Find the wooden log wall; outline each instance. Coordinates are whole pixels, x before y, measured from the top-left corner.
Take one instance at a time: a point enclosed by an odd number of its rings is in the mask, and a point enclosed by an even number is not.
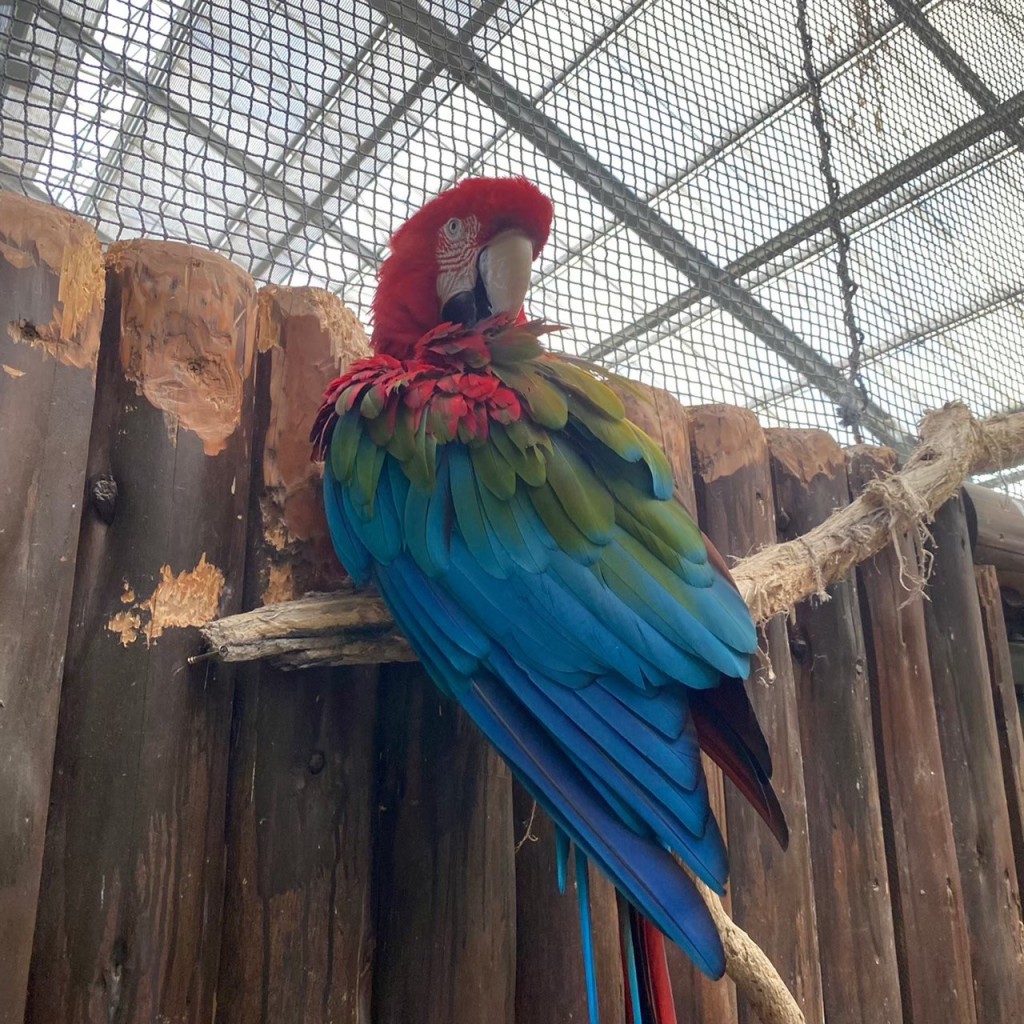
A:
[[[308,461],[307,433],[325,384],[366,346],[360,325],[336,298],[315,289],[263,288],[221,258],[175,243],[118,243],[103,260],[91,229],[62,212],[0,193],[0,429],[19,443],[0,447],[0,809],[0,1022],[294,1024],[302,1022],[559,1024],[587,1018],[576,898],[556,892],[552,826],[459,711],[441,700],[417,664],[305,669],[185,661],[197,648],[196,625],[212,617],[346,584],[329,548],[317,467]],[[767,625],[750,694],[773,751],[776,784],[791,830],[786,853],[716,769],[708,785],[731,851],[732,873],[726,904],[778,967],[809,1021],[1002,1024],[1024,1019],[1019,885],[1024,857],[1024,751],[996,573],[1018,565],[1015,510],[970,492],[969,516],[953,501],[935,523],[935,568],[926,600],[907,586],[902,567],[918,554],[906,536],[828,592]],[[625,393],[631,415],[668,450],[683,501],[729,560],[808,530],[893,464],[883,449],[843,451],[817,431],[763,431],[749,411],[721,406],[686,409],[665,392]],[[751,1024],[757,1019],[729,981],[711,984],[672,948],[668,959],[681,1021]],[[591,894],[603,1022],[625,1024],[615,894],[594,870]]]
[[[97,395],[86,467],[93,500],[82,518],[29,997],[27,1022],[209,1021],[213,1012],[221,945],[226,771],[234,672],[210,661],[188,668],[201,622],[240,609],[249,477],[256,290],[246,274],[223,258],[182,244],[141,241],[116,244],[107,254],[107,301],[97,374]]]
[[[868,659],[875,747],[904,1016],[905,1021],[943,1021],[949,1024],[971,1024],[976,1018],[962,890],[957,865],[928,655],[923,594],[908,589],[907,575],[918,563],[912,538],[906,535],[858,568],[857,579]],[[892,451],[860,447],[847,455],[851,492],[858,495],[871,480],[891,470],[896,462]],[[945,965],[941,973],[934,970],[937,962]]]
[[[74,577],[104,299],[103,263],[98,240],[90,226],[60,210],[8,193],[0,193],[0,443],[0,898],[0,1024],[21,1024],[33,933],[35,925],[65,647]]]
[[[374,666],[314,669],[294,674],[258,661],[241,666],[237,678],[230,759],[223,942],[217,996],[217,1024],[321,1019],[350,1024],[368,1019],[373,940],[371,886],[378,669]],[[320,470],[309,458],[308,437],[326,382],[366,351],[366,340],[361,325],[336,297],[318,289],[266,287],[258,295],[256,390],[244,603],[246,609],[341,585],[343,575],[332,553],[322,503]]]
[[[762,632],[763,657],[748,691],[773,757],[773,781],[790,829],[789,849],[782,851],[747,801],[731,786],[727,794],[731,883],[735,919],[765,950],[810,1023],[824,1020],[819,953],[796,684],[785,624],[776,618]],[[710,406],[693,410],[693,459],[696,473],[699,521],[727,560],[741,558],[775,541],[775,513],[767,440],[753,413],[727,406]],[[739,1011],[742,1022],[754,1021],[752,1010],[741,1001]]]
[[[934,564],[925,611],[932,680],[955,843],[964,898],[964,917],[970,943],[976,1008],[979,1022],[1024,1020],[1024,971],[1022,967],[1021,904],[985,641],[963,500],[955,497],[940,510],[932,527]]]
[[[866,660],[855,582],[852,576],[828,588],[826,600],[813,599],[798,606],[789,631],[794,664],[812,859],[825,1017],[829,1024],[901,1021],[901,1000],[881,815]],[[825,520],[834,509],[850,501],[843,454],[830,436],[820,431],[768,431],[780,541],[797,537]]]

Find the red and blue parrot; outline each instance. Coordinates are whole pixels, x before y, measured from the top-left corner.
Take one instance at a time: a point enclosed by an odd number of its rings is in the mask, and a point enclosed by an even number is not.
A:
[[[374,582],[434,682],[466,711],[557,825],[559,880],[564,887],[570,840],[574,845],[591,1021],[598,1015],[589,919],[588,858],[606,872],[631,911],[622,915],[623,957],[632,1022],[674,1022],[661,933],[675,942],[712,978],[724,973],[723,945],[704,902],[676,858],[720,894],[727,878],[727,852],[710,808],[699,752],[704,750],[752,802],[784,845],[786,823],[772,787],[769,752],[744,690],[757,642],[754,624],[721,558],[674,496],[674,481],[664,452],[632,422],[599,369],[546,350],[540,340],[550,328],[522,312],[532,267],[548,237],[553,214],[550,201],[527,179],[467,179],[428,203],[394,234],[373,305],[372,356],[355,363],[329,387],[313,431],[314,454],[323,460],[326,510],[335,551],[356,584]]]

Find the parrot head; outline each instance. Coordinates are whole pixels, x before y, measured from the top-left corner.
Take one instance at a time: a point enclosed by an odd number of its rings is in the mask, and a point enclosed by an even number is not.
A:
[[[522,178],[469,178],[433,199],[400,228],[390,241],[391,253],[382,265],[374,305],[373,350],[399,358],[408,358],[420,337],[444,322],[469,326],[499,314],[520,317],[533,263],[548,237],[553,214],[552,202],[532,183]]]

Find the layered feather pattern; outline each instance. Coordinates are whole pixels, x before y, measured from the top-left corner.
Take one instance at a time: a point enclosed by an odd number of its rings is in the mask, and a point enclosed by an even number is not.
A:
[[[671,855],[679,855],[710,887],[722,892],[727,869],[724,845],[710,810],[698,753],[702,744],[726,767],[782,838],[786,827],[770,786],[768,754],[739,682],[748,675],[757,637],[747,609],[689,514],[673,498],[673,480],[665,455],[624,413],[623,404],[595,370],[546,353],[539,342],[547,326],[497,320],[469,329],[447,325],[425,336],[408,362],[380,354],[358,364],[333,384],[313,435],[325,466],[326,508],[338,556],[357,583],[375,582],[436,683],[460,702],[566,834],[606,871],[623,894],[713,977],[723,973],[722,947],[704,904]]]

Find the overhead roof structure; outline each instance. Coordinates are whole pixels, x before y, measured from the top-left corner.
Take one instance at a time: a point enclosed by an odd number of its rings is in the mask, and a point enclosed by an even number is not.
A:
[[[222,251],[262,281],[320,285],[337,292],[367,321],[377,268],[392,229],[434,193],[467,174],[526,174],[557,203],[556,229],[536,271],[530,310],[568,326],[555,343],[693,401],[748,405],[766,425],[823,427],[845,443],[858,437],[907,447],[923,411],[960,398],[981,416],[1024,407],[1024,9],[1017,0],[816,0],[508,0],[243,2],[239,0],[19,0],[0,9],[1,186],[47,198],[94,222],[103,238],[170,237]]]

